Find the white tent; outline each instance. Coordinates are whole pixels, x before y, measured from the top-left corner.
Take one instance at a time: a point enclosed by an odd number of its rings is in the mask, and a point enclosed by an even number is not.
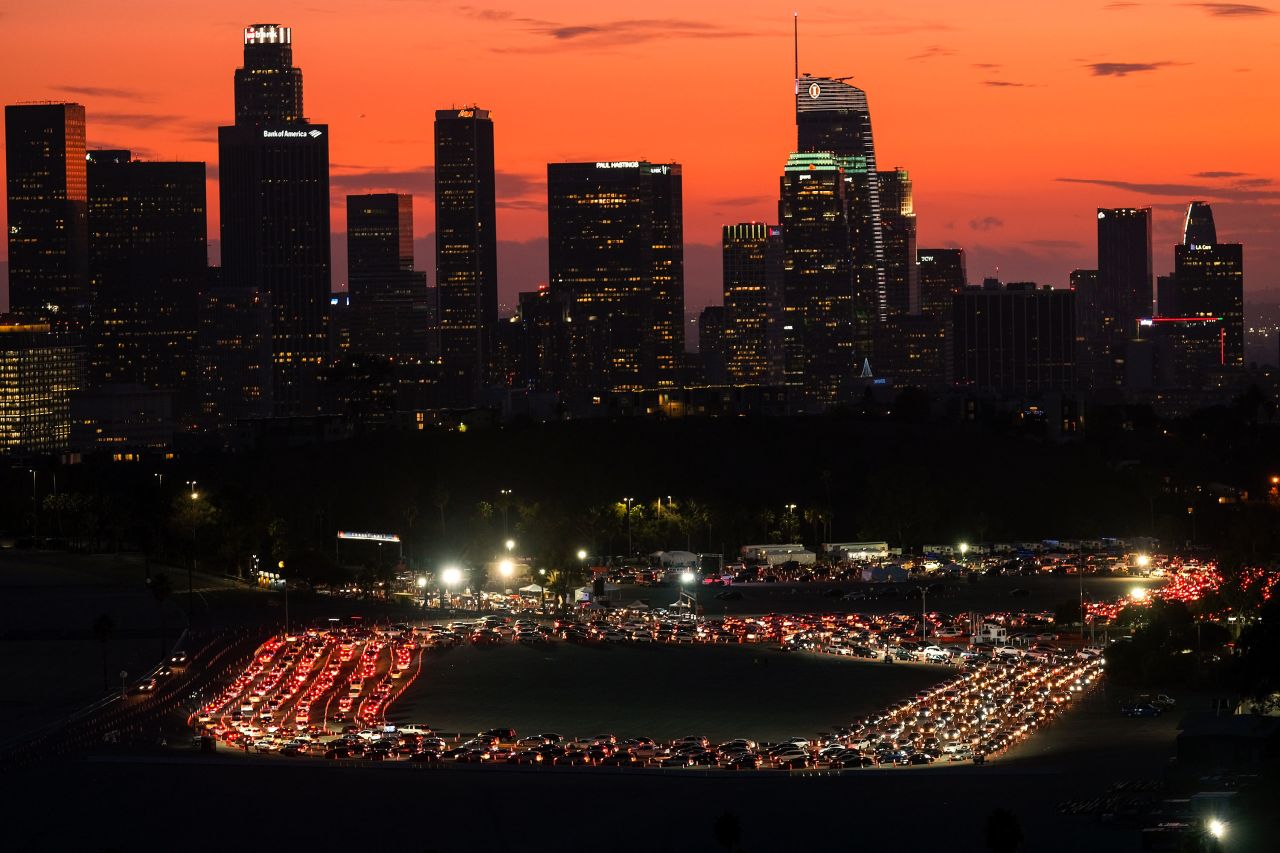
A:
[[[540,594],[544,592],[544,588],[536,584],[530,584],[518,590],[523,593]]]
[[[623,606],[623,609],[634,610],[649,610],[650,608],[648,604],[640,600],[635,600]]]
[[[683,568],[696,569],[700,567],[698,555],[688,551],[656,551],[651,556],[659,559],[663,568],[685,569]]]

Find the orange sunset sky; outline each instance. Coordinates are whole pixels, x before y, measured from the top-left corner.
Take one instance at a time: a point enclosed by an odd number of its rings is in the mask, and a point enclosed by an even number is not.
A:
[[[90,146],[131,148],[145,159],[195,159],[209,163],[210,258],[218,259],[216,127],[232,120],[232,72],[241,62],[243,26],[264,21],[291,26],[310,119],[331,125],[335,289],[345,283],[343,195],[391,189],[414,193],[419,267],[430,270],[432,111],[472,102],[492,110],[497,128],[501,300],[545,280],[545,164],[550,161],[647,158],[683,163],[688,306],[720,301],[719,226],[729,222],[776,219],[778,175],[794,143],[791,12],[800,12],[801,72],[849,76],[869,94],[880,166],[906,166],[914,179],[920,246],[964,246],[972,281],[988,274],[1064,286],[1071,268],[1094,266],[1096,206],[1153,206],[1156,271],[1168,272],[1184,206],[1192,197],[1213,201],[1221,240],[1246,243],[1246,295],[1253,302],[1280,288],[1280,116],[1280,14],[1263,4],[993,0],[788,4],[750,0],[624,4],[567,0],[475,6],[429,0],[313,0],[309,3],[51,0],[0,4],[0,100],[77,100],[87,107]]]

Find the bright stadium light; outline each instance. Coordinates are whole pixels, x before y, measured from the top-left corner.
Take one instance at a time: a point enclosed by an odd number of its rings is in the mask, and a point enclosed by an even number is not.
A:
[[[1145,588],[1139,587],[1134,587],[1131,591],[1130,595],[1133,601],[1138,602],[1143,602],[1147,600],[1148,596],[1148,592]]]
[[[681,582],[685,584],[690,584],[695,580],[695,576],[693,572],[689,571],[686,571],[681,574]]]
[[[1135,558],[1136,565],[1140,568],[1145,568],[1149,566],[1151,562],[1150,556],[1146,554],[1140,554]]]
[[[577,552],[577,558],[581,561],[585,561],[588,555],[586,549],[579,549]]]
[[[499,564],[499,573],[505,578],[510,578],[514,573],[514,563],[508,559],[504,559]]]
[[[453,565],[444,569],[441,576],[445,585],[450,586],[454,586],[461,582],[462,576],[461,570]]]
[[[421,589],[426,587],[427,583],[427,579],[423,576],[419,576],[416,581],[417,586]]]
[[[506,551],[511,552],[515,548],[516,544],[515,540],[511,539],[507,539],[505,543]]]
[[[1207,827],[1209,834],[1220,841],[1226,834],[1226,826],[1220,819],[1214,818],[1208,821]]]

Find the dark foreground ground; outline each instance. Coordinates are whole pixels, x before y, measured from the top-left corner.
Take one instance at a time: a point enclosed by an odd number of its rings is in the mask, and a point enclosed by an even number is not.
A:
[[[177,748],[148,754],[100,754],[81,760],[38,766],[8,774],[3,805],[7,849],[30,851],[132,851],[383,850],[453,853],[484,851],[716,851],[713,820],[726,811],[736,814],[743,830],[739,851],[981,851],[983,818],[996,806],[1016,813],[1027,839],[1021,850],[1048,853],[1139,850],[1138,824],[1099,816],[1060,814],[1062,804],[1098,797],[1113,783],[1159,780],[1172,756],[1177,715],[1130,721],[1114,711],[1127,692],[1103,689],[1087,696],[1071,714],[995,763],[854,772],[844,776],[794,777],[770,773],[747,776],[613,772],[603,769],[422,768],[407,764],[348,767],[322,761],[227,755],[205,757]],[[1238,832],[1231,850],[1274,850]]]

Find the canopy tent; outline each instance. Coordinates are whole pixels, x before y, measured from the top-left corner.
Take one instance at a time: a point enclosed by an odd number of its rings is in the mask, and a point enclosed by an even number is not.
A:
[[[688,551],[657,551],[650,555],[659,560],[664,568],[687,569],[697,569],[701,566],[697,555]]]
[[[545,589],[537,584],[531,584],[520,588],[519,592],[525,593],[538,594],[545,592]]]
[[[623,606],[623,609],[634,610],[649,610],[650,606],[645,602],[641,600],[635,600]]]

